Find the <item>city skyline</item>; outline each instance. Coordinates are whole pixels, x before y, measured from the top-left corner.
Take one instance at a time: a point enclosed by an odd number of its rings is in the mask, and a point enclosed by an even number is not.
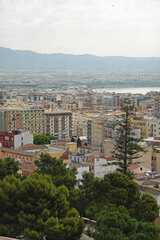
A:
[[[14,49],[25,50],[30,50],[41,53],[58,53],[58,52],[74,54],[90,54],[100,56],[112,56],[147,57],[160,57],[160,18],[159,14],[160,8],[160,0],[133,0],[103,0],[99,3],[95,0],[79,0],[75,1],[71,0],[45,0],[36,0],[20,1],[0,0],[1,4],[0,15],[0,46]]]

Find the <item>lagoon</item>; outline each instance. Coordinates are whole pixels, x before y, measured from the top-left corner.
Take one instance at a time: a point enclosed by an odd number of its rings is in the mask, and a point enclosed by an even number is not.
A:
[[[123,87],[115,88],[111,88],[107,87],[109,88],[93,89],[94,92],[102,93],[104,92],[108,93],[106,92],[113,93],[111,92],[120,93],[124,93],[139,94],[146,94],[147,92],[154,91],[159,91],[160,93],[160,87],[135,87],[129,88],[131,87],[127,87],[121,88]]]

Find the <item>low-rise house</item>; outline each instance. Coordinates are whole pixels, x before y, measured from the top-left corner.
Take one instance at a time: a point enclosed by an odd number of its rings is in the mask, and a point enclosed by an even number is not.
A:
[[[78,183],[81,182],[82,178],[83,180],[83,175],[85,172],[89,172],[89,167],[87,163],[83,163],[81,164],[73,164],[72,167],[75,167],[77,170],[76,178]]]
[[[82,154],[86,154],[91,152],[93,148],[91,145],[85,145],[78,147],[78,153]]]
[[[138,177],[145,175],[145,173],[152,171],[150,169],[150,168],[143,167],[142,165],[133,164],[129,164],[127,168],[135,174],[135,178]]]
[[[20,170],[18,172],[22,175],[24,175],[31,176],[31,175],[37,168],[38,167],[34,164],[29,164],[24,161],[21,161],[19,164],[19,166]]]
[[[85,163],[85,156],[82,154],[77,154],[79,153],[75,154],[69,154],[68,158],[69,160],[69,166],[70,164],[81,163]]]
[[[12,149],[6,148],[0,148],[0,157],[14,157],[15,159],[16,160],[21,161],[25,160],[29,163],[32,163],[33,164],[35,160],[40,158],[40,155],[43,153],[47,153],[43,150],[39,150],[38,152],[28,152],[21,150]]]
[[[44,153],[48,153],[49,154],[53,157],[56,157],[57,159],[61,158],[63,154],[66,150],[65,151],[65,147],[62,147],[42,144],[43,145],[30,145],[22,146],[20,149],[26,152],[36,153],[40,151],[41,150],[45,151],[44,152]]]
[[[110,157],[106,158],[95,158],[94,163],[94,176],[100,178],[104,178],[104,174],[105,175],[109,173],[116,172],[116,171],[118,167],[117,162],[114,158]]]

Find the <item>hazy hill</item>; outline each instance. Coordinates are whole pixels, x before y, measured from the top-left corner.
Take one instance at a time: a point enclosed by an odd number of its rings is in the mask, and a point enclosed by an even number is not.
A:
[[[32,51],[24,50],[13,50],[6,48],[0,47],[0,69],[9,70],[106,70],[110,71],[115,70],[119,71],[130,70],[141,70],[150,71],[154,70],[156,71],[160,70],[160,58],[146,58],[124,57],[119,56],[117,57],[101,57],[87,54],[83,55],[75,55],[58,53],[52,54],[40,54]]]

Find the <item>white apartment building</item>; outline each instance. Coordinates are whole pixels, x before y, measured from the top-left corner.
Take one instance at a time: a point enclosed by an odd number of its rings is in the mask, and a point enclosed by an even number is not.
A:
[[[58,138],[59,139],[67,139],[72,137],[72,112],[70,111],[46,111],[45,114],[45,120],[46,124],[45,129],[45,133],[48,134],[52,135]]]
[[[15,149],[21,146],[28,144],[33,144],[33,134],[29,132],[21,132],[21,134],[14,135],[14,147]]]

